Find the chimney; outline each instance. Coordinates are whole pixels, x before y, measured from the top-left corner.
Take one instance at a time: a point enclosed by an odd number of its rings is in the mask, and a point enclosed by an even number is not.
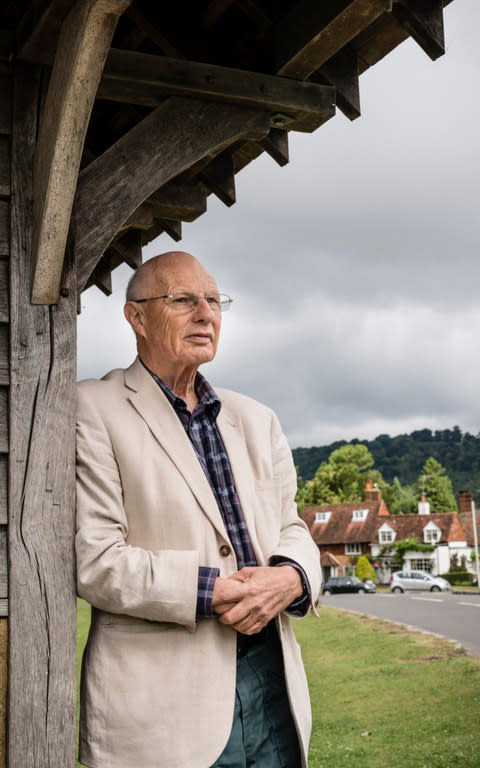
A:
[[[467,513],[472,514],[472,493],[467,491],[459,491],[459,513]]]
[[[422,494],[420,502],[418,504],[418,514],[421,515],[429,515],[430,513],[430,506],[429,502],[425,500],[425,496]]]
[[[367,503],[378,503],[382,501],[381,491],[376,483],[374,485],[372,478],[368,478],[364,494],[364,501]]]

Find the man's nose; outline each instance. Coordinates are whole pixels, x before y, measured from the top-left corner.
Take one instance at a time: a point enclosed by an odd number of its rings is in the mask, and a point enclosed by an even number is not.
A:
[[[215,314],[215,313],[211,305],[205,297],[199,296],[198,295],[196,304],[194,308],[193,313],[194,317],[198,319],[211,319]]]

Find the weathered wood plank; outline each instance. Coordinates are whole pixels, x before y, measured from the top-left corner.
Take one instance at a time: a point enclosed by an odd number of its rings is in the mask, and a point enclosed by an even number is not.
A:
[[[18,58],[48,65],[52,64],[62,24],[76,0],[37,0],[37,2],[30,3],[27,11],[23,16],[22,21],[17,30],[17,36],[16,45]]]
[[[8,201],[0,200],[0,256],[9,256],[9,226],[10,222],[9,217],[10,210]]]
[[[8,386],[9,382],[9,326],[4,323],[0,323],[0,386]]]
[[[285,113],[292,118],[288,129],[295,130],[298,125],[302,131],[312,131],[334,114],[334,90],[327,87],[309,82],[300,82],[286,78],[213,65],[122,50],[112,49],[108,56],[98,92],[99,98],[154,107],[162,103],[166,95],[184,96],[263,109],[273,116],[277,113]]]
[[[0,525],[0,598],[8,598],[7,553],[7,527],[4,525]]]
[[[10,134],[11,130],[11,76],[7,68],[2,64],[3,71],[0,71],[0,103],[1,107],[0,112],[0,134]]]
[[[259,139],[268,133],[270,120],[267,113],[235,106],[214,104],[196,100],[173,97],[165,102],[80,173],[74,212],[79,289],[83,288],[97,263],[123,224],[142,202],[167,182],[190,167],[199,159],[217,154],[239,138],[248,137]]]
[[[133,269],[138,268],[142,263],[142,253],[141,234],[139,230],[130,230],[121,237],[115,240],[112,246],[117,252],[121,258],[121,261],[125,262]],[[113,267],[112,262],[110,262],[110,266]]]
[[[7,453],[9,441],[8,436],[8,389],[4,386],[0,386],[0,453]]]
[[[149,198],[149,203],[153,204],[156,215],[160,217],[181,221],[191,222],[206,212],[207,204],[205,195],[196,185],[181,185],[174,182],[171,182],[153,193]]]
[[[8,492],[7,485],[8,463],[8,458],[6,454],[0,454],[0,525],[6,525],[8,520],[7,509],[7,500]]]
[[[233,169],[233,162],[232,155],[228,152],[224,152],[217,156],[200,174],[200,178],[207,188],[217,196],[225,205],[230,206],[236,202],[235,181]]]
[[[259,142],[261,147],[281,166],[285,166],[289,161],[288,133],[283,130],[272,128],[267,136]]]
[[[8,322],[9,316],[9,305],[8,294],[9,296],[8,285],[9,278],[8,259],[0,257],[0,323]]]
[[[119,17],[131,0],[80,0],[63,23],[45,104],[40,123],[34,170],[34,203],[33,248],[35,263],[31,302],[41,304],[55,304],[59,297],[62,268],[78,174],[85,136],[98,85],[114,31]]]
[[[396,0],[392,10],[393,14],[431,59],[435,60],[445,53],[445,44],[443,14],[443,0]]]
[[[9,136],[1,135],[0,133],[0,196],[8,197],[10,194],[10,141]]]
[[[162,219],[158,218],[156,221],[159,227],[160,226],[175,242],[179,242],[182,238],[182,223],[166,219]]]
[[[76,285],[74,265],[66,258],[64,277],[65,295],[53,307],[31,306],[30,301],[32,262],[32,179],[38,105],[39,80],[31,67],[17,62],[14,95],[14,126],[12,136],[12,238],[10,313],[11,343],[9,502],[8,540],[9,552],[9,715],[8,742],[9,768],[28,765],[38,768],[72,768],[75,764],[75,711],[76,609],[73,544],[75,472],[75,368]]]
[[[360,116],[359,69],[357,54],[350,46],[346,46],[336,54],[314,73],[311,77],[316,81],[335,86],[336,91],[336,104],[351,121]]]
[[[107,259],[104,258],[97,264],[91,276],[91,280],[96,287],[100,289],[102,293],[107,296],[111,295],[112,291],[112,279],[110,266]]]
[[[279,74],[300,79],[305,79],[347,44],[359,33],[379,16],[391,9],[391,0],[330,0],[326,3],[320,3],[316,0],[303,0],[295,5],[292,11],[286,15],[274,30],[272,44],[273,69]]]

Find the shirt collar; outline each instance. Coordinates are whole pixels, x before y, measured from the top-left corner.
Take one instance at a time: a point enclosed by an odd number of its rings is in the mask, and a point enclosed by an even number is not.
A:
[[[196,372],[194,388],[198,398],[198,403],[195,410],[209,410],[216,419],[221,408],[221,402],[214,389],[200,372]],[[141,363],[160,387],[175,410],[188,410],[185,401],[170,389],[166,384],[159,376],[149,369],[147,365],[139,358]]]

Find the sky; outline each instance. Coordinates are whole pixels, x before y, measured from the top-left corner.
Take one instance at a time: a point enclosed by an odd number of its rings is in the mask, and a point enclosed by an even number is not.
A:
[[[361,118],[350,122],[341,112],[312,134],[289,133],[290,163],[282,169],[265,153],[236,176],[237,203],[229,209],[212,195],[208,198],[207,213],[192,223],[183,225],[183,239],[177,245],[165,233],[144,249],[143,259],[168,250],[184,250],[196,255],[215,276],[220,290],[234,297],[231,309],[223,315],[222,334],[216,359],[201,369],[213,385],[232,388],[267,404],[277,412],[291,447],[325,445],[335,440],[370,439],[382,433],[396,435],[423,428],[444,429],[459,425],[463,431],[479,434],[480,336],[480,101],[479,94],[480,50],[475,34],[480,22],[480,0],[454,0],[444,11],[447,54],[433,63],[412,39],[405,42],[360,77]],[[94,287],[83,293],[79,319],[78,378],[99,377],[112,368],[128,366],[135,356],[134,336],[123,317],[124,290],[132,270],[124,264],[113,273],[113,295],[107,298]]]

